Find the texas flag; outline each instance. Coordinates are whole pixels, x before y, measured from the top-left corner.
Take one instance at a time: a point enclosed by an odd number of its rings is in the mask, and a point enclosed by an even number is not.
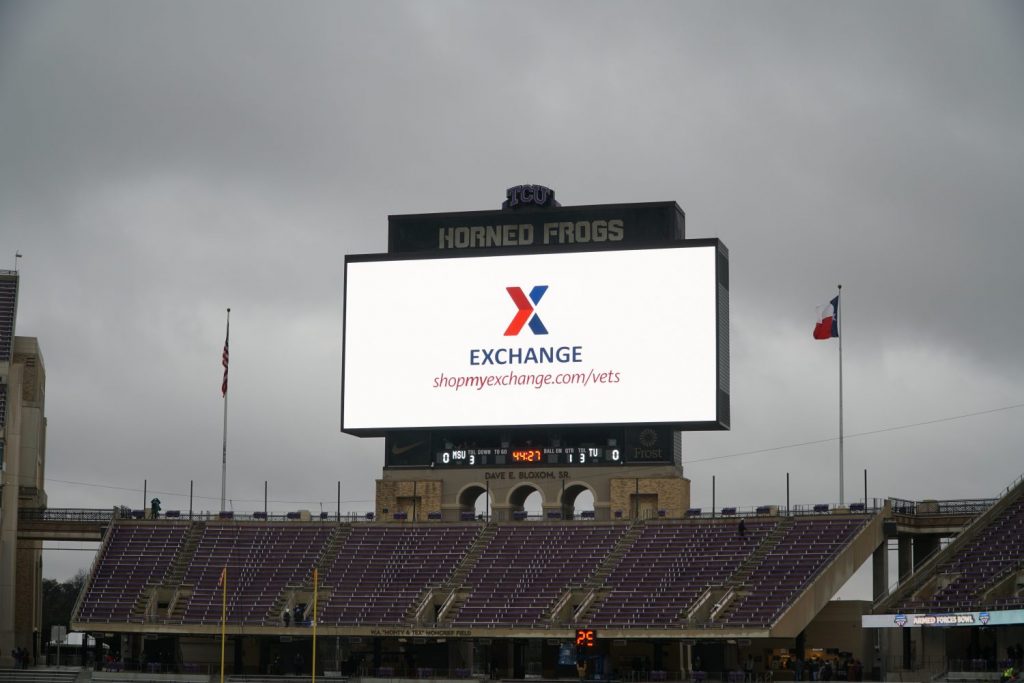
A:
[[[813,338],[820,340],[826,340],[835,337],[839,337],[839,297],[838,295],[830,301],[830,303],[818,309],[818,321],[815,326],[813,332]]]

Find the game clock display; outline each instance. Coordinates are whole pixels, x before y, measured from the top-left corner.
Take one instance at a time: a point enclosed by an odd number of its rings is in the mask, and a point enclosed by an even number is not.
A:
[[[433,463],[437,467],[537,466],[542,467],[548,466],[589,465],[610,466],[619,465],[624,462],[621,449],[614,447],[524,447],[522,448],[459,448],[445,449],[435,453]]]
[[[577,629],[575,643],[578,650],[586,648],[593,648],[597,640],[597,632],[593,629]]]

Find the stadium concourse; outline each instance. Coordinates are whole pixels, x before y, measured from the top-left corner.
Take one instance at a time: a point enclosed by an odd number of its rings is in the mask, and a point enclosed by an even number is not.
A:
[[[743,680],[749,667],[755,676],[786,680],[829,672],[834,680],[923,680],[953,670],[979,670],[974,677],[992,677],[1021,652],[1024,573],[1024,484],[1020,480],[995,501],[885,501],[879,505],[821,506],[787,512],[776,508],[718,510],[714,516],[694,510],[680,519],[485,522],[339,520],[293,514],[291,519],[241,518],[146,519],[140,510],[110,524],[74,613],[72,626],[111,646],[107,669],[204,674],[219,672],[221,620],[225,615],[229,674],[311,674],[315,618],[317,675],[398,678],[576,678],[578,661],[586,663],[586,677],[604,680]],[[872,558],[876,587],[886,588],[888,539],[896,539],[902,583],[877,603],[830,600],[856,569]]]

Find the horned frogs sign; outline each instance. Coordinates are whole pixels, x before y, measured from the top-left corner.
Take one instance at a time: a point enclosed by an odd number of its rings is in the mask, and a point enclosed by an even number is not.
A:
[[[474,251],[488,249],[551,248],[581,246],[616,247],[662,244],[685,239],[685,215],[675,202],[563,207],[554,201],[554,192],[540,186],[518,186],[507,191],[506,210],[389,216],[389,253]]]

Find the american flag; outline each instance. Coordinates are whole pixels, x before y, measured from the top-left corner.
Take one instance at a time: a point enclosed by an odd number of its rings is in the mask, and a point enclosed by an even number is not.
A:
[[[222,397],[226,397],[228,386],[229,349],[229,321],[228,323],[224,347],[222,354],[222,363],[224,370],[222,382]]]

